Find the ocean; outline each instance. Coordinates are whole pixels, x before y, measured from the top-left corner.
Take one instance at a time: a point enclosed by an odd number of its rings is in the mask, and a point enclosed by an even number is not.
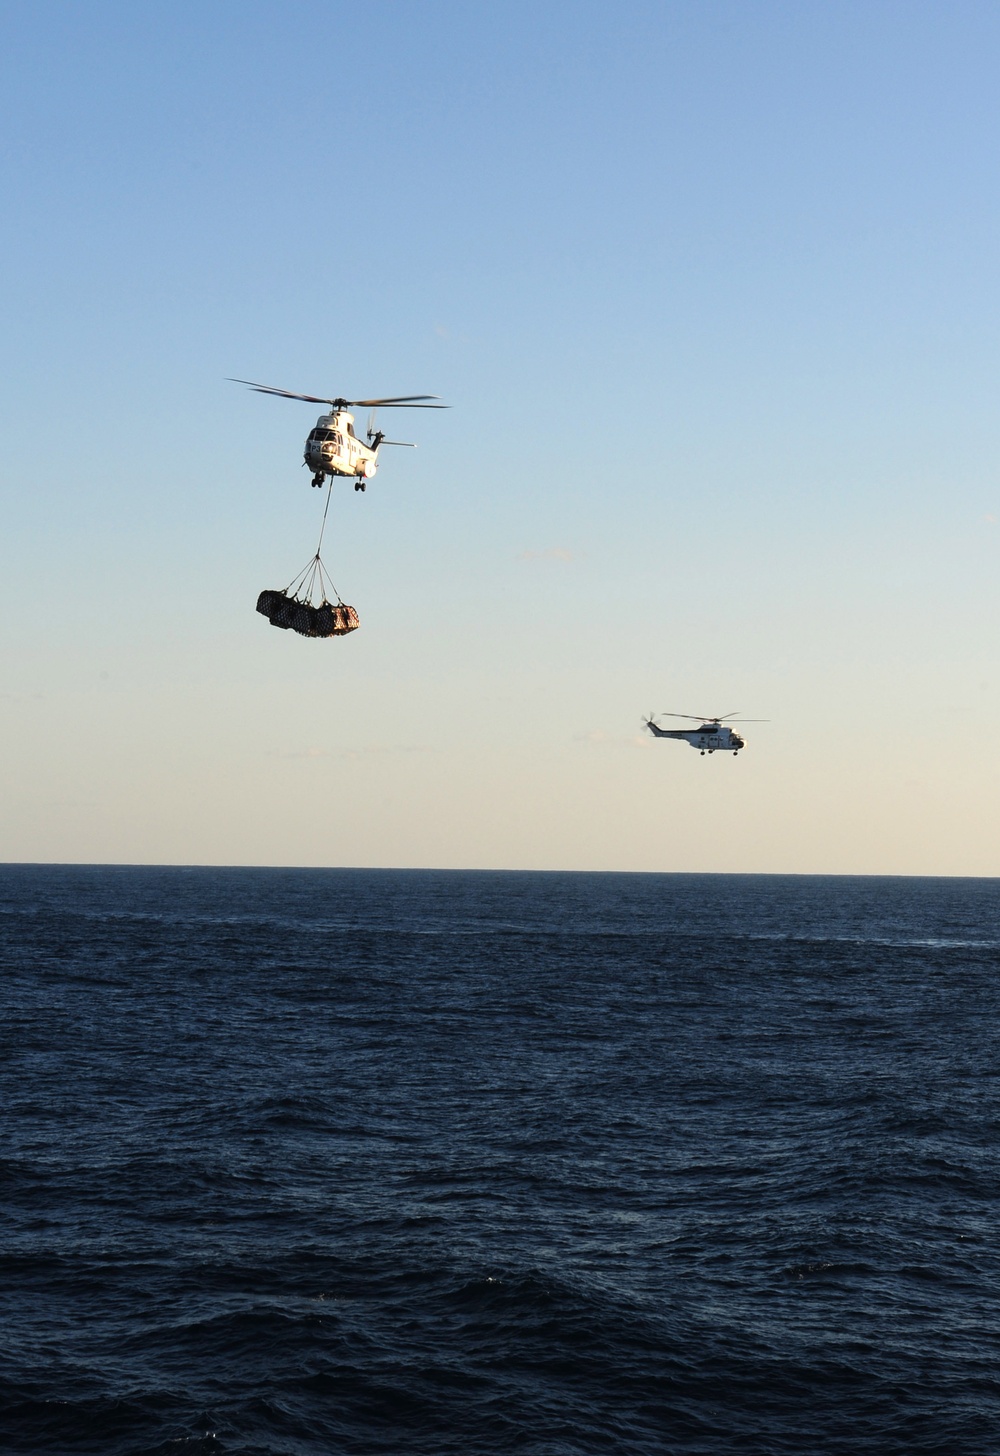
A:
[[[21,866],[0,866],[0,1127],[0,1449],[10,1453],[475,1456],[479,1453],[808,1456],[814,1453],[980,1456],[1000,1450],[1000,880],[814,877]]]

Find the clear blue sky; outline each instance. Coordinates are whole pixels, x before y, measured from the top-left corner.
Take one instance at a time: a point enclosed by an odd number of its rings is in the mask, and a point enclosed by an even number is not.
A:
[[[999,874],[998,483],[1000,12],[990,3],[549,3],[49,4],[2,6],[3,497],[0,857],[4,859]],[[363,628],[347,641],[308,642],[274,630],[252,610],[259,589],[284,584],[312,552],[322,504],[299,460],[315,409],[242,391],[227,375],[323,394],[436,392],[455,408],[395,417],[392,428],[420,448],[388,453],[368,493],[334,492],[327,561]],[[643,712],[738,710],[763,719],[737,761],[642,737]]]

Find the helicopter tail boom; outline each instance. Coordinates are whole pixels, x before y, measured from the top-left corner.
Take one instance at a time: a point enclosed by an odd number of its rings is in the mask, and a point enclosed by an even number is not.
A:
[[[651,717],[645,720],[645,724],[653,735],[662,738],[686,738],[688,730],[681,730],[661,729]]]

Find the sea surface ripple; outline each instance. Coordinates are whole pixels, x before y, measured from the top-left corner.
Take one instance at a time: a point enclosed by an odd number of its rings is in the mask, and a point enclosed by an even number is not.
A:
[[[10,1453],[238,1453],[243,1456],[691,1453],[977,1455],[1000,1451],[1000,882],[991,880],[1,866],[0,1447]]]

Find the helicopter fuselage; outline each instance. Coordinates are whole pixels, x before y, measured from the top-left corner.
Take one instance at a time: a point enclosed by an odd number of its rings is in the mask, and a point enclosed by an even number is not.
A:
[[[683,730],[663,729],[650,721],[647,725],[654,736],[684,741],[703,754],[719,751],[737,753],[745,746],[745,739],[729,727],[713,723],[705,723],[695,730]]]
[[[314,484],[320,484],[325,476],[355,477],[359,482],[365,482],[376,474],[379,437],[374,437],[375,443],[370,446],[354,435],[354,416],[346,410],[337,410],[321,416],[307,438],[304,448],[304,461],[314,474]]]

